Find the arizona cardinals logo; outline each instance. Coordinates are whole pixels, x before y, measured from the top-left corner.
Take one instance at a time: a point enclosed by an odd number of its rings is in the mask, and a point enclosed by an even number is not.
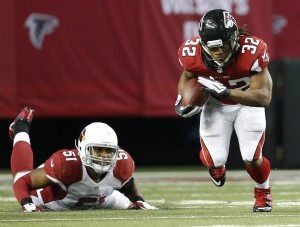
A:
[[[86,139],[85,137],[86,129],[83,129],[83,130],[80,135],[79,138],[80,143],[81,142]]]
[[[25,27],[29,28],[29,36],[32,44],[35,48],[40,49],[42,48],[43,42],[44,39],[46,34],[51,34],[54,30],[59,24],[59,20],[55,17],[50,15],[45,14],[33,13],[29,15],[29,16],[25,22]]]

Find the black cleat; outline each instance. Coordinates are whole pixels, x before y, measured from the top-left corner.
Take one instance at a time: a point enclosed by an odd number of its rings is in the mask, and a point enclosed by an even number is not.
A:
[[[226,169],[224,164],[222,167],[217,168],[213,168],[209,169],[209,172],[211,179],[216,186],[220,187],[224,185],[225,184],[226,176]]]

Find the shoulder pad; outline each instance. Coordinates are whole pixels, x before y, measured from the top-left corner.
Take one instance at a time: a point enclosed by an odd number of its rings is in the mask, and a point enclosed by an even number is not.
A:
[[[200,64],[199,60],[201,60],[201,54],[200,37],[198,36],[196,36],[182,43],[178,51],[178,53],[179,61],[183,68],[188,71],[193,71],[194,68],[199,66],[197,65]]]
[[[119,179],[122,183],[122,184],[131,178],[133,174],[135,169],[135,165],[133,160],[129,153],[122,149],[120,149],[120,150],[116,166],[114,169],[113,173],[115,178]]]
[[[83,172],[82,170],[83,166],[79,157],[77,149],[71,150],[64,149],[56,152],[45,162],[45,168],[46,174],[58,180],[67,185],[81,180],[82,178]]]
[[[269,63],[269,57],[268,48],[265,42],[261,39],[257,37],[253,36],[241,36],[240,39],[240,53],[238,57],[238,61],[243,67],[244,68],[249,70],[250,71],[258,73],[262,71],[265,67],[266,68]]]

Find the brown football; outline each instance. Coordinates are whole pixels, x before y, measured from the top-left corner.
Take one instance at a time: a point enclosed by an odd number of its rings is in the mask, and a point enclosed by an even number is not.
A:
[[[200,84],[197,80],[197,78],[193,78],[193,79],[188,80],[184,85],[181,91],[182,99],[182,105],[185,107],[189,105],[193,106],[193,107],[197,106],[202,107],[206,102],[208,98],[208,94],[202,91],[202,84]]]

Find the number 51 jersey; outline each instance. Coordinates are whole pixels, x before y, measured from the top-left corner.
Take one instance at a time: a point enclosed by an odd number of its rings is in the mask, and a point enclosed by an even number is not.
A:
[[[44,167],[47,177],[56,184],[37,190],[38,197],[41,198],[45,207],[51,210],[69,210],[101,208],[101,204],[117,189],[119,189],[131,179],[133,175],[135,167],[132,157],[125,151],[121,149],[118,158],[116,166],[112,172],[107,172],[105,176],[97,182],[91,179],[87,172],[86,168],[82,163],[77,149],[69,150],[64,149],[56,152],[45,162]]]
[[[223,68],[220,67],[220,70],[209,68],[202,53],[202,49],[200,43],[200,37],[196,36],[188,40],[181,45],[178,52],[179,57],[179,61],[185,70],[192,73],[196,76],[208,77],[212,77],[216,80],[222,82],[228,89],[238,89],[245,90],[249,89],[251,76],[261,72],[262,70],[266,68],[269,63],[269,57],[267,45],[264,41],[254,36],[240,36],[239,41],[240,46],[230,63]],[[217,99],[226,104],[237,104],[226,99]]]

